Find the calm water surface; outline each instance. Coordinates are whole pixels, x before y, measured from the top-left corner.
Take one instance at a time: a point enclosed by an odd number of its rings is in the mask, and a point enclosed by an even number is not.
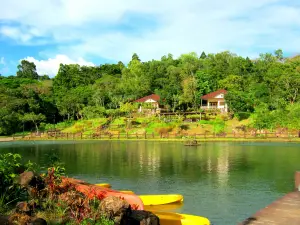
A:
[[[0,153],[11,152],[22,154],[24,159],[43,164],[47,162],[47,153],[54,152],[59,154],[66,167],[69,176],[80,178],[92,183],[110,182],[115,189],[127,189],[132,190],[139,194],[168,193],[179,193],[184,195],[184,203],[180,206],[172,206],[163,209],[181,213],[194,214],[208,217],[214,225],[229,225],[236,224],[284,194],[292,190],[294,172],[300,169],[300,145],[291,143],[208,143],[195,147],[185,147],[182,143],[134,141],[122,142],[84,141],[80,142],[72,141],[49,141],[45,142],[18,142],[0,143]]]

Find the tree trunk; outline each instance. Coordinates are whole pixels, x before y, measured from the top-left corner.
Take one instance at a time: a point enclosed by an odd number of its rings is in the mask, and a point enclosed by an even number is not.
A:
[[[38,129],[37,123],[35,123],[36,130],[36,134],[38,134],[39,130]]]

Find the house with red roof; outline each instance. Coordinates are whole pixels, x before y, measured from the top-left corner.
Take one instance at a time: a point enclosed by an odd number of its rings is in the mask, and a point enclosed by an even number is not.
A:
[[[145,107],[146,105],[150,106],[152,112],[156,112],[156,110],[159,110],[160,106],[159,104],[160,96],[156,94],[152,94],[147,96],[146,96],[136,100],[133,102],[140,103],[141,103],[139,107],[138,111],[141,112],[146,108],[149,109],[149,107]],[[143,106],[144,104],[144,108]]]
[[[218,109],[222,112],[228,112],[228,106],[225,100],[225,96],[227,92],[225,89],[221,89],[214,92],[209,93],[201,97],[201,109],[207,110],[208,109]]]

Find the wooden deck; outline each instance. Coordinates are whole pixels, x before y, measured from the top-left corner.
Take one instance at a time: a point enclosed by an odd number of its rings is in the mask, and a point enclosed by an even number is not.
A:
[[[295,172],[295,191],[288,194],[272,203],[266,207],[262,209],[238,225],[263,225],[261,224],[268,225],[300,225],[300,193],[299,189],[300,181],[300,172]]]

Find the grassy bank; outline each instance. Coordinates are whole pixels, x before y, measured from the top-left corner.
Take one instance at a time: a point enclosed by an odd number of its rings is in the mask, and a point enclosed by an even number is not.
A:
[[[133,118],[119,117],[114,119],[108,118],[101,118],[62,123],[54,125],[46,125],[43,133],[38,135],[34,133],[23,136],[14,136],[14,140],[104,140],[139,140],[172,141],[185,141],[189,139],[196,139],[202,142],[209,141],[235,141],[278,142],[298,142],[298,131],[280,128],[272,130],[257,130],[253,128],[251,119],[244,120],[230,119],[226,116],[221,115],[214,118],[206,118],[206,120],[195,121],[195,119],[199,119],[198,116],[183,118],[182,116],[164,117],[158,117],[154,116],[150,117],[137,117]]]
[[[117,139],[104,138],[100,139],[93,139],[89,138],[83,139],[75,139],[59,138],[55,139],[43,138],[32,138],[28,139],[15,139],[12,141],[51,141],[49,140],[56,141],[75,141],[79,142],[84,141],[110,141],[114,142],[125,141],[146,141],[167,142],[181,142],[183,143],[189,139],[162,138],[146,139],[141,138],[139,139],[127,139],[123,138]],[[210,142],[275,142],[273,143],[280,142],[291,142],[298,143],[300,142],[300,138],[205,138],[207,139],[199,138],[194,139],[201,143]]]

